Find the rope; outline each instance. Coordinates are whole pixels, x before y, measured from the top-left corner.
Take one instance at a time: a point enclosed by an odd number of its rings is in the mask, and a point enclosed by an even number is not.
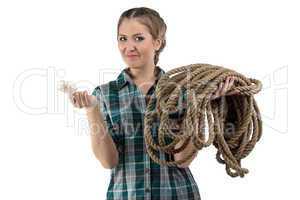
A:
[[[170,70],[163,75],[158,81],[155,92],[150,99],[145,113],[144,126],[145,139],[147,151],[153,161],[161,165],[176,166],[185,162],[194,156],[197,151],[212,144],[217,148],[216,158],[218,162],[225,165],[227,174],[233,177],[239,176],[243,177],[249,170],[241,167],[241,159],[245,158],[252,150],[261,137],[262,133],[262,123],[259,110],[253,95],[261,91],[262,85],[259,80],[248,78],[237,72],[223,67],[207,64],[192,64]],[[228,95],[212,100],[210,97],[214,91],[218,88],[219,83],[225,81],[227,76],[232,76],[236,78],[233,87],[228,92],[238,91],[236,95]],[[196,148],[182,159],[177,161],[164,159],[160,159],[156,152],[163,152],[171,155],[183,151],[188,144],[191,141]],[[154,137],[152,137],[152,130],[158,128],[157,135],[158,143],[154,141]],[[205,122],[208,122],[208,139],[205,135]],[[175,150],[175,145],[180,142],[183,144]],[[186,96],[181,94],[186,90]],[[176,117],[170,117],[175,114]],[[168,139],[171,140],[168,144]],[[154,125],[159,124],[158,127]]]

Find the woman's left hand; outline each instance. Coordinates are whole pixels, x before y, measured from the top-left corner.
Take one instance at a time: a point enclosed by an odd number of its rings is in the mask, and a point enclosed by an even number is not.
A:
[[[225,82],[221,82],[216,90],[217,91],[214,91],[210,98],[212,100],[216,99],[222,96],[229,95],[237,94],[238,93],[237,91],[233,91],[229,93],[226,93],[230,90],[234,83],[235,77],[229,76],[227,77],[226,78]]]

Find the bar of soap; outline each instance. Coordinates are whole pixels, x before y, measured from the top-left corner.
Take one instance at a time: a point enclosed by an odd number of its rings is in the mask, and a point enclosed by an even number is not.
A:
[[[75,86],[75,84],[70,81],[66,81],[62,80],[58,82],[58,90],[64,93],[68,94],[69,99],[73,102],[71,103],[75,103],[75,98],[72,97],[74,96],[72,96],[75,91],[77,90]]]
[[[59,80],[58,86],[58,90],[62,92],[72,94],[75,90],[76,92],[76,89],[73,83],[69,81],[67,81],[61,80],[60,82]]]

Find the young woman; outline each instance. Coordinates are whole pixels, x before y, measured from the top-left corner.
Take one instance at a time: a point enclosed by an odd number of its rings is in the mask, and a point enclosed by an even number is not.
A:
[[[166,44],[165,36],[167,28],[166,24],[157,11],[144,7],[140,7],[127,10],[120,16],[117,29],[118,47],[122,57],[127,66],[122,70],[117,79],[101,85],[95,88],[92,95],[88,95],[86,91],[74,93],[74,106],[80,108],[85,108],[91,131],[91,140],[93,152],[104,168],[111,169],[111,178],[106,197],[109,200],[138,200],[136,199],[145,200],[201,200],[199,190],[197,185],[188,166],[196,156],[184,163],[175,167],[161,166],[151,160],[146,150],[143,134],[143,123],[144,115],[149,97],[153,94],[156,84],[160,77],[165,71],[157,65],[160,53],[164,48]],[[233,85],[233,78],[228,78],[225,83],[220,85],[212,98],[217,98],[224,94]],[[172,159],[179,160],[193,149],[193,145],[189,144],[185,150],[169,158],[166,154],[160,153],[159,155],[160,159]]]

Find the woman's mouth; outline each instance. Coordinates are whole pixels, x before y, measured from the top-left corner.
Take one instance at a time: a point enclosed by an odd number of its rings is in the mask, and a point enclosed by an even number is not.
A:
[[[138,57],[138,55],[128,55],[126,56],[130,59],[134,59]]]

